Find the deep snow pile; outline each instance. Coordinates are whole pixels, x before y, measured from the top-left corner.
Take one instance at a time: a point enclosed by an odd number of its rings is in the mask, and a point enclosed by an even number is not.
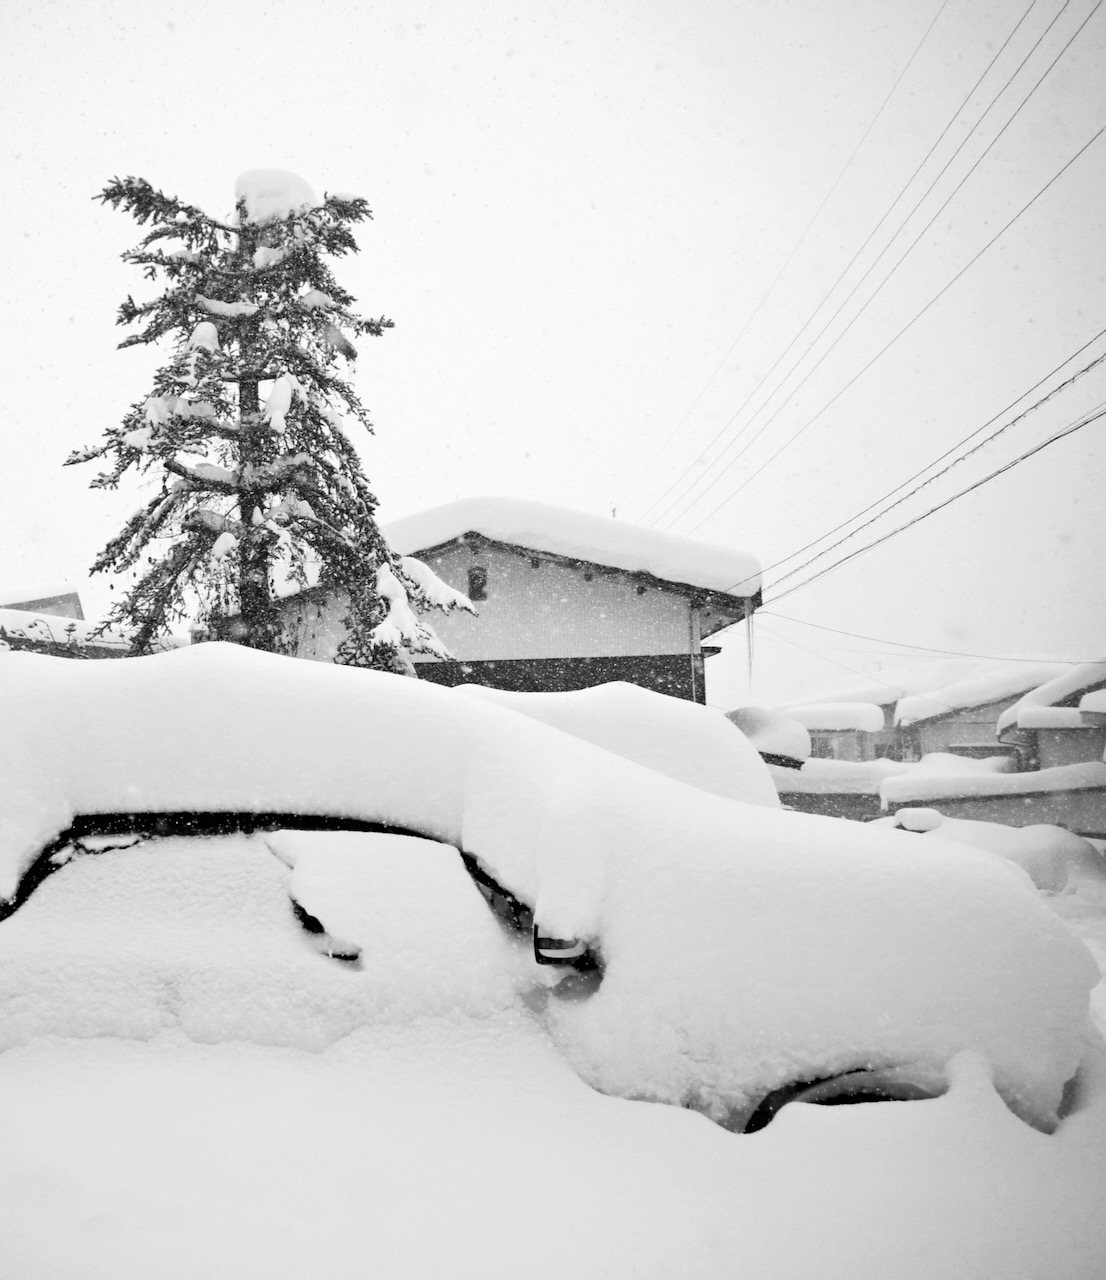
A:
[[[976,759],[945,752],[934,752],[925,754],[919,761],[895,761],[882,757],[866,761],[852,761],[827,758],[809,758],[798,771],[773,768],[772,775],[779,790],[809,793],[879,793],[885,780],[899,777],[911,780],[907,785],[923,787],[940,786],[958,787],[962,778],[989,778],[1012,771],[1015,763],[1008,755]]]
[[[1106,861],[1093,844],[1073,832],[1051,824],[1033,824],[1019,828],[993,822],[951,818],[932,808],[903,808],[891,817],[879,819],[878,823],[989,851],[1005,858],[1021,867],[1039,890],[1049,893],[1078,893],[1106,904]]]
[[[767,755],[778,755],[797,761],[805,761],[811,754],[811,741],[809,731],[800,723],[788,715],[771,709],[753,706],[744,706],[726,713],[726,717],[746,736],[758,752]]]
[[[7,897],[38,850],[80,813],[230,809],[357,817],[406,828],[453,844],[477,859],[500,884],[530,905],[545,933],[591,941],[607,965],[600,990],[588,1000],[551,1002],[546,1017],[557,1043],[582,1077],[603,1091],[699,1106],[715,1114],[740,1110],[778,1084],[864,1065],[909,1064],[940,1079],[953,1055],[968,1048],[987,1054],[1000,1091],[1019,1112],[1047,1128],[1080,1058],[1088,991],[1098,975],[1086,952],[1039,902],[1023,874],[988,856],[956,848],[920,850],[916,837],[726,800],[660,775],[488,701],[387,674],[282,659],[222,644],[98,665],[9,654],[0,664],[0,773],[10,800],[0,815],[0,856]],[[267,1000],[258,1007],[261,1040],[288,1015]],[[374,1017],[353,999],[321,1033],[325,1039],[343,1018]],[[364,911],[397,909],[365,889]],[[311,893],[323,872],[297,866]],[[355,893],[347,866],[342,892]],[[35,898],[0,928],[17,923]],[[58,875],[87,874],[75,864]]]
[[[458,691],[511,709],[658,772],[723,797],[779,808],[778,793],[757,749],[720,711],[624,682],[613,682],[578,691],[514,693],[476,685],[457,685]]]
[[[388,835],[284,832],[269,836],[150,840],[125,849],[78,857],[49,877],[20,909],[0,926],[0,1051],[45,1035],[145,1038],[176,1028],[200,1043],[245,1041],[318,1051],[360,1027],[405,1024],[419,1018],[452,1014],[484,1018],[513,1004],[523,974],[535,968],[522,945],[509,941],[474,889],[454,849],[433,842]],[[293,915],[293,901],[361,955],[357,968],[328,958]]]

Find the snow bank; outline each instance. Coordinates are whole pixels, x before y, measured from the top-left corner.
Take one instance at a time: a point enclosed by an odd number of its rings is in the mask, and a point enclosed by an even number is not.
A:
[[[1097,714],[1106,714],[1106,689],[1101,689],[1083,695],[1079,703],[1079,711]]]
[[[884,728],[884,715],[881,707],[867,702],[850,702],[838,703],[824,702],[789,707],[787,714],[809,730],[833,731],[854,730],[877,732]]]
[[[927,780],[935,777],[948,778],[1005,773],[1013,770],[1014,762],[1008,757],[1002,756],[977,759],[948,753],[928,753],[916,762],[893,761],[882,757],[869,761],[846,761],[823,758],[808,759],[799,771],[777,771],[773,773],[778,789],[809,794],[825,793],[838,794],[876,794],[886,778],[923,775]]]
[[[1028,691],[999,717],[997,727],[999,733],[1016,724],[1022,711],[1031,706],[1052,706],[1072,699],[1083,690],[1088,690],[1093,686],[1106,685],[1106,660],[1067,668],[1064,673]]]
[[[401,555],[417,554],[454,540],[468,532],[479,533],[490,539],[635,572],[648,573],[659,579],[743,597],[753,596],[760,587],[760,565],[752,555],[605,518],[601,518],[547,504],[506,498],[478,497],[455,502],[387,523],[383,529],[387,542]]]
[[[901,698],[896,707],[895,723],[906,725],[947,714],[952,710],[978,707],[1013,696],[1062,674],[1067,668],[1061,663],[1035,663],[1016,661],[979,663],[950,683],[922,693]]]
[[[950,818],[931,808],[904,808],[892,817],[878,820],[914,832],[992,852],[1016,864],[1028,874],[1038,889],[1050,893],[1089,892],[1106,906],[1106,860],[1090,842],[1063,828],[1048,824],[1034,824],[1019,828],[992,822]]]
[[[880,785],[880,795],[884,804],[901,804],[907,802],[970,797],[1018,795],[1106,787],[1106,763],[1084,762],[1029,772],[996,775],[988,774],[931,775],[923,771],[886,778]]]
[[[235,183],[235,201],[245,203],[247,220],[256,223],[285,218],[317,204],[315,196],[308,184],[296,174],[280,169],[257,169],[240,174]]]
[[[779,798],[766,767],[754,746],[717,710],[619,681],[578,691],[514,693],[475,685],[458,685],[457,691],[509,708],[657,772],[720,796],[778,809]]]
[[[727,718],[743,733],[760,753],[783,756],[801,761],[809,758],[811,747],[810,734],[804,726],[788,715],[766,708],[745,706],[726,713]]]
[[[1047,1129],[1081,1056],[1089,990],[1098,975],[1087,953],[1025,883],[989,857],[951,848],[921,854],[911,835],[735,802],[688,786],[484,700],[398,676],[281,658],[219,643],[112,663],[80,663],[13,654],[0,663],[0,775],[8,799],[0,815],[0,887],[9,898],[35,854],[79,813],[193,810],[281,811],[362,818],[414,831],[462,848],[531,908],[547,935],[588,940],[606,965],[600,990],[588,1000],[550,1000],[546,1020],[567,1061],[595,1088],[624,1096],[695,1105],[715,1115],[743,1115],[766,1091],[791,1080],[817,1078],[863,1064],[902,1065],[941,1079],[952,1056],[971,1047],[988,1055],[1000,1093],[1018,1113]],[[259,1002],[249,1039],[285,1018],[269,997]],[[265,872],[259,885],[219,891],[229,913],[241,894],[278,894]],[[125,938],[132,916],[121,893],[114,936]],[[161,977],[155,1007],[182,998]],[[92,858],[58,874],[90,876],[99,868]],[[136,1034],[146,1034],[155,1019],[145,998]],[[14,992],[8,1015],[35,1017]],[[311,1018],[317,988],[309,985],[300,1007]],[[38,893],[0,929],[17,924]]]

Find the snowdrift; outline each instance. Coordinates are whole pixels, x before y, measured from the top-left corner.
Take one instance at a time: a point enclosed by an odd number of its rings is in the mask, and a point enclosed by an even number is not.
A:
[[[589,999],[549,999],[543,1016],[556,1045],[585,1080],[604,1092],[694,1106],[719,1118],[740,1113],[781,1084],[864,1067],[902,1067],[941,1080],[951,1057],[970,1048],[987,1056],[998,1089],[1016,1112],[1046,1130],[1054,1124],[1064,1086],[1079,1066],[1090,990],[1099,975],[1086,950],[1042,904],[1022,871],[988,854],[914,836],[728,800],[664,776],[495,703],[401,677],[280,658],[216,644],[109,664],[82,663],[16,654],[0,659],[0,770],[5,798],[0,824],[0,891],[10,900],[39,851],[79,815],[176,811],[284,812],[357,818],[406,829],[460,848],[530,908],[546,933],[588,940],[604,960],[602,983]],[[220,1034],[262,1040],[290,1035],[327,1042],[352,1020],[381,1017],[372,1002],[334,1019],[304,998],[291,1022],[280,997],[260,1002],[245,1022],[229,1015]],[[147,1035],[148,1023],[96,1018],[93,993],[52,1026],[66,1035]],[[27,937],[13,928],[55,880],[80,874],[91,885],[96,861],[81,860],[48,881],[0,929],[0,939]],[[18,986],[2,985],[0,1025],[31,1016]],[[245,873],[220,899],[246,901],[259,890]],[[178,885],[183,903],[189,877],[205,882],[212,874],[197,865]],[[67,917],[79,917],[83,894],[75,889]],[[91,891],[86,898],[89,918],[103,913]],[[121,963],[112,982],[127,986],[129,967]],[[126,912],[126,893],[109,912]]]

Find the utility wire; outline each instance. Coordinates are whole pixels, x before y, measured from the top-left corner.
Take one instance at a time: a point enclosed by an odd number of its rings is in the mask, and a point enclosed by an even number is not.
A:
[[[920,652],[955,657],[974,658],[982,660],[1020,662],[1038,665],[1050,663],[1080,666],[1095,659],[1027,658],[950,650],[857,633],[784,615],[765,609],[761,609],[757,611],[758,617],[770,617],[855,639],[896,646]]]
[[[897,691],[900,696],[920,696],[919,692],[910,690],[896,682],[886,682],[833,659],[794,640],[762,627],[761,630],[771,638],[798,648],[822,661],[874,683],[883,684],[889,689]],[[937,705],[943,706],[949,711],[956,709],[934,697],[927,690],[923,695]],[[797,705],[803,705],[800,701]]]
[[[776,580],[776,585],[801,572],[811,564],[830,553],[866,528],[877,522],[890,512],[907,501],[917,493],[940,478],[988,445],[1019,422],[1091,371],[1106,362],[1106,351],[1031,406],[966,451],[956,457],[944,467],[937,471],[844,536],[816,553],[801,565],[791,570]],[[960,448],[966,441],[954,448]]]
[[[709,492],[738,461],[804,385],[879,293],[994,146],[1100,6],[1099,0],[1095,7],[1049,65],[1004,125],[878,286],[814,365],[741,451],[696,499],[679,515],[683,515]],[[1092,138],[931,300],[846,384],[734,490],[703,517],[689,532],[693,533],[731,501],[802,435],[892,346],[897,342],[1028,209],[1105,130],[1101,129]],[[817,336],[822,335],[839,312],[840,308]]]
[[[867,237],[808,316],[786,347],[748,395],[706,446],[707,451],[713,447],[736,421],[802,336],[868,245],[878,232],[965,108],[982,82],[1005,50],[1035,5],[1033,0],[968,93],[956,109],[946,125],[907,181],[901,188]],[[994,97],[984,113],[971,128],[959,146],[895,231],[880,254],[869,267],[842,305],[846,304],[875,267],[903,228],[948,168],[1024,64],[1024,59],[1010,78]],[[739,440],[768,402],[802,361],[825,331],[824,328],[809,344],[762,405],[736,434],[711,464],[717,463]],[[694,477],[660,513],[654,523],[659,522],[703,477]],[[646,511],[645,516],[676,488],[692,469],[690,464]],[[1029,57],[1060,16],[1062,9],[1030,51]],[[840,306],[827,324],[831,323],[841,311]],[[1071,0],[1065,0],[1065,9]]]
[[[945,295],[966,273],[1106,131],[1106,126],[1102,126],[1091,138],[969,261],[858,372],[772,455],[751,475],[701,519],[688,533],[693,533],[728,503],[816,421],[843,395]]]
[[[642,469],[631,485],[631,490],[649,470],[680,431],[706,392],[729,360],[807,238],[810,232],[835,192],[908,71],[920,52],[949,1],[944,0],[922,37],[830,188],[824,197],[781,267],[718,365],[670,434]],[[671,486],[639,516],[642,521],[671,490]],[[1033,0],[1030,10],[1037,1]]]
[[[1106,336],[1106,329],[1103,329],[1074,353],[1066,358],[1013,401],[964,438],[902,482],[829,530],[763,569],[761,573],[768,573],[802,554],[868,513],[892,496],[913,483],[927,472],[973,439],[1003,416],[1101,338]],[[987,438],[986,443],[1043,404],[1061,389],[1069,385],[1091,369],[1093,365],[1087,366],[1047,395],[1033,404],[1010,423]],[[908,498],[924,485],[919,485],[904,496]],[[887,506],[875,519],[879,518],[892,508]],[[849,537],[867,525],[862,525],[845,537]],[[822,553],[818,553],[809,563],[818,558]],[[834,547],[847,539],[841,539]]]
[[[1099,405],[1095,410],[1016,457],[982,478],[871,542],[845,555],[830,565],[784,591],[770,598],[770,604],[806,586],[916,524],[977,489],[1050,446],[1088,425],[1106,416],[1106,406]]]

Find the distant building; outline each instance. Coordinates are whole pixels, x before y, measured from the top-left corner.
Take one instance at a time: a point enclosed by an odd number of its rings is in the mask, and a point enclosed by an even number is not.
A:
[[[416,660],[419,677],[447,685],[471,683],[515,691],[572,690],[620,680],[697,702],[705,702],[703,661],[713,650],[702,641],[750,615],[760,604],[759,563],[748,554],[544,504],[506,499],[471,499],[440,507],[385,526],[382,532],[395,552],[421,560],[451,586],[468,595],[478,609],[478,617],[459,612],[434,620],[434,628],[456,661]],[[285,605],[287,619],[298,639],[298,656],[331,661],[345,633],[342,595],[315,590],[291,598]]]

